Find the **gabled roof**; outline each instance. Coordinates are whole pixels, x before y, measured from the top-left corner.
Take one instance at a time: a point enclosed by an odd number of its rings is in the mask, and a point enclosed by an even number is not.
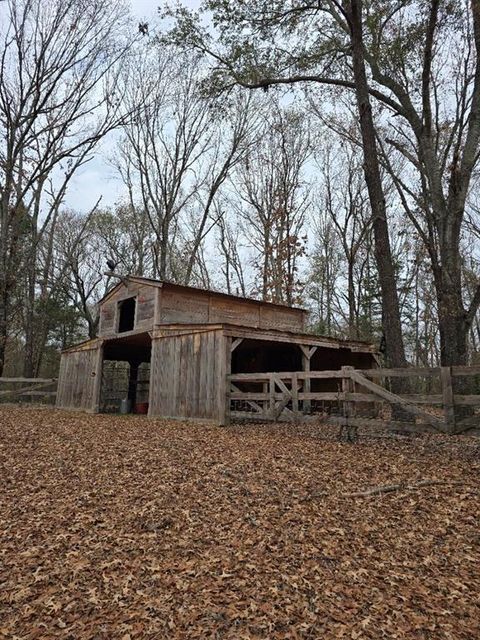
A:
[[[256,304],[260,304],[277,308],[293,310],[305,313],[309,311],[300,307],[293,307],[277,303],[268,302],[253,298],[239,296],[222,292],[195,287],[187,285],[181,285],[166,281],[158,280],[142,276],[129,275],[124,277],[125,280],[129,280],[134,282],[138,282],[155,287],[174,290],[190,291],[193,293],[199,293],[239,301]],[[101,304],[109,299],[110,296],[121,287],[124,286],[124,282],[119,282],[99,300],[98,304]]]

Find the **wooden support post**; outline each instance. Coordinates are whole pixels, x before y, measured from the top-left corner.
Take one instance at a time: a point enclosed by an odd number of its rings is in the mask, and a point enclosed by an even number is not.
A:
[[[267,419],[268,419],[269,415],[269,404],[268,399],[267,399],[263,401],[263,417]],[[262,382],[262,391],[266,398],[268,398],[269,388],[269,384],[266,380]]]
[[[354,406],[350,399],[349,400],[350,395],[353,391],[353,384],[352,380],[350,376],[350,371],[354,368],[350,366],[342,366],[341,369],[343,375],[342,378],[343,405],[344,409],[344,416],[347,418],[353,417]]]
[[[353,441],[356,437],[356,427],[349,421],[355,418],[355,403],[350,400],[350,394],[354,392],[354,381],[352,380],[351,373],[355,368],[351,366],[344,366],[340,368],[343,374],[342,381],[343,403],[344,415],[346,422],[345,426],[342,428],[341,432],[345,433],[347,441]]]
[[[162,290],[159,286],[155,292],[154,315],[154,326],[157,326],[161,324],[161,312]]]
[[[302,368],[304,372],[309,373],[310,371],[310,358],[303,353],[302,358]],[[309,399],[303,401],[303,409],[304,413],[311,413],[311,400]],[[305,378],[304,385],[304,393],[311,393],[311,382],[310,378]]]
[[[228,336],[222,335],[221,345],[219,356],[219,364],[218,417],[218,424],[221,426],[228,426],[230,423],[230,393],[231,385],[229,377],[231,373],[231,356],[232,338]]]
[[[317,347],[310,347],[302,345],[299,345],[302,352],[302,371],[309,373],[311,370],[311,358],[316,351]],[[311,379],[307,376],[304,381],[303,391],[306,393],[311,393]],[[310,413],[311,409],[311,400],[303,400],[303,413]]]
[[[157,364],[157,347],[158,341],[152,337],[151,346],[150,370],[149,375],[148,400],[148,416],[154,415],[155,410],[154,406],[155,398],[155,383],[157,379],[156,377],[158,369]]]
[[[443,407],[445,422],[445,429],[447,433],[455,433],[456,421],[454,399],[452,380],[451,368],[447,366],[442,366],[441,368],[440,375],[442,387],[442,395]]]

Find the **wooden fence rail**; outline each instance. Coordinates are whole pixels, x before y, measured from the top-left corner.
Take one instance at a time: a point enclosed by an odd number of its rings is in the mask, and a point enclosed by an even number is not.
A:
[[[22,398],[27,397],[39,399],[45,399],[54,402],[56,396],[57,378],[48,378],[0,377],[0,402],[5,402],[17,401]]]
[[[469,367],[408,368],[400,369],[383,368],[362,370],[344,366],[341,370],[319,371],[253,373],[232,374],[228,376],[227,404],[232,418],[300,421],[315,412],[315,405],[322,404],[328,423],[350,426],[368,426],[368,422],[376,426],[383,421],[377,418],[382,405],[391,407],[391,416],[382,424],[411,431],[433,430],[448,433],[457,433],[470,429],[480,428],[480,416],[474,408],[480,407],[480,386],[477,381],[471,380],[471,384],[478,393],[455,393],[456,383],[454,378],[480,376],[480,366]],[[387,388],[387,379],[404,377],[410,379],[410,386],[414,386],[411,379],[436,379],[437,393],[407,393],[399,395]],[[312,392],[315,383],[320,389]],[[370,415],[366,418],[361,415],[362,411]],[[395,417],[402,413],[401,422]],[[330,387],[323,391],[322,386]],[[405,421],[405,415],[410,417]]]

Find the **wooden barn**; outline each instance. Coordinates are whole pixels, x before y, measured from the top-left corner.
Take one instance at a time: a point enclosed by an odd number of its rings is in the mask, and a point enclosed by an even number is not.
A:
[[[219,424],[227,424],[230,418],[233,394],[228,378],[230,374],[278,372],[300,372],[334,370],[347,366],[366,369],[376,366],[374,347],[363,342],[339,340],[306,333],[306,310],[129,275],[108,293],[100,302],[99,336],[62,351],[57,394],[57,407],[95,412],[118,410],[144,412],[151,416],[214,421]],[[308,385],[317,383],[328,389],[328,380],[308,381]],[[117,388],[112,391],[112,378],[117,378]]]

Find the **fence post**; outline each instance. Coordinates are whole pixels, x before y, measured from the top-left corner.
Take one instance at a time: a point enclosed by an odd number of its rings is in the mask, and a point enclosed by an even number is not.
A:
[[[310,359],[308,356],[308,347],[302,350],[302,368],[305,373],[310,373],[311,366]],[[303,387],[304,393],[310,393],[311,389],[311,383],[310,378],[306,376],[304,380],[304,383]],[[311,400],[309,399],[303,401],[303,409],[305,413],[310,413],[311,409]]]
[[[350,419],[355,417],[355,403],[349,399],[350,394],[354,392],[355,386],[350,374],[350,372],[355,368],[351,366],[343,366],[341,369],[343,377],[342,378],[342,390],[344,395],[343,406],[346,423],[342,428],[341,433],[350,442],[356,439],[358,429],[350,424]]]
[[[297,372],[293,372],[291,382],[292,404],[292,409],[295,415],[296,422],[299,418],[299,412],[298,389],[298,376]]]
[[[271,420],[275,420],[275,383],[274,374],[270,372],[269,377],[269,413]]]
[[[311,393],[311,380],[309,376],[311,369],[311,359],[314,354],[317,350],[318,346],[300,345],[299,346],[302,352],[302,370],[306,375],[304,379],[303,386],[303,392],[307,394]],[[304,399],[302,405],[304,413],[311,413],[311,399]]]
[[[354,384],[352,380],[349,372],[355,368],[351,366],[341,366],[342,376],[342,391],[344,395],[343,405],[344,409],[344,414],[347,419],[354,416],[354,404],[349,398],[349,394],[354,391]]]
[[[453,389],[451,367],[443,366],[440,369],[440,375],[442,387],[442,398],[446,432],[449,433],[455,433],[456,423]]]

